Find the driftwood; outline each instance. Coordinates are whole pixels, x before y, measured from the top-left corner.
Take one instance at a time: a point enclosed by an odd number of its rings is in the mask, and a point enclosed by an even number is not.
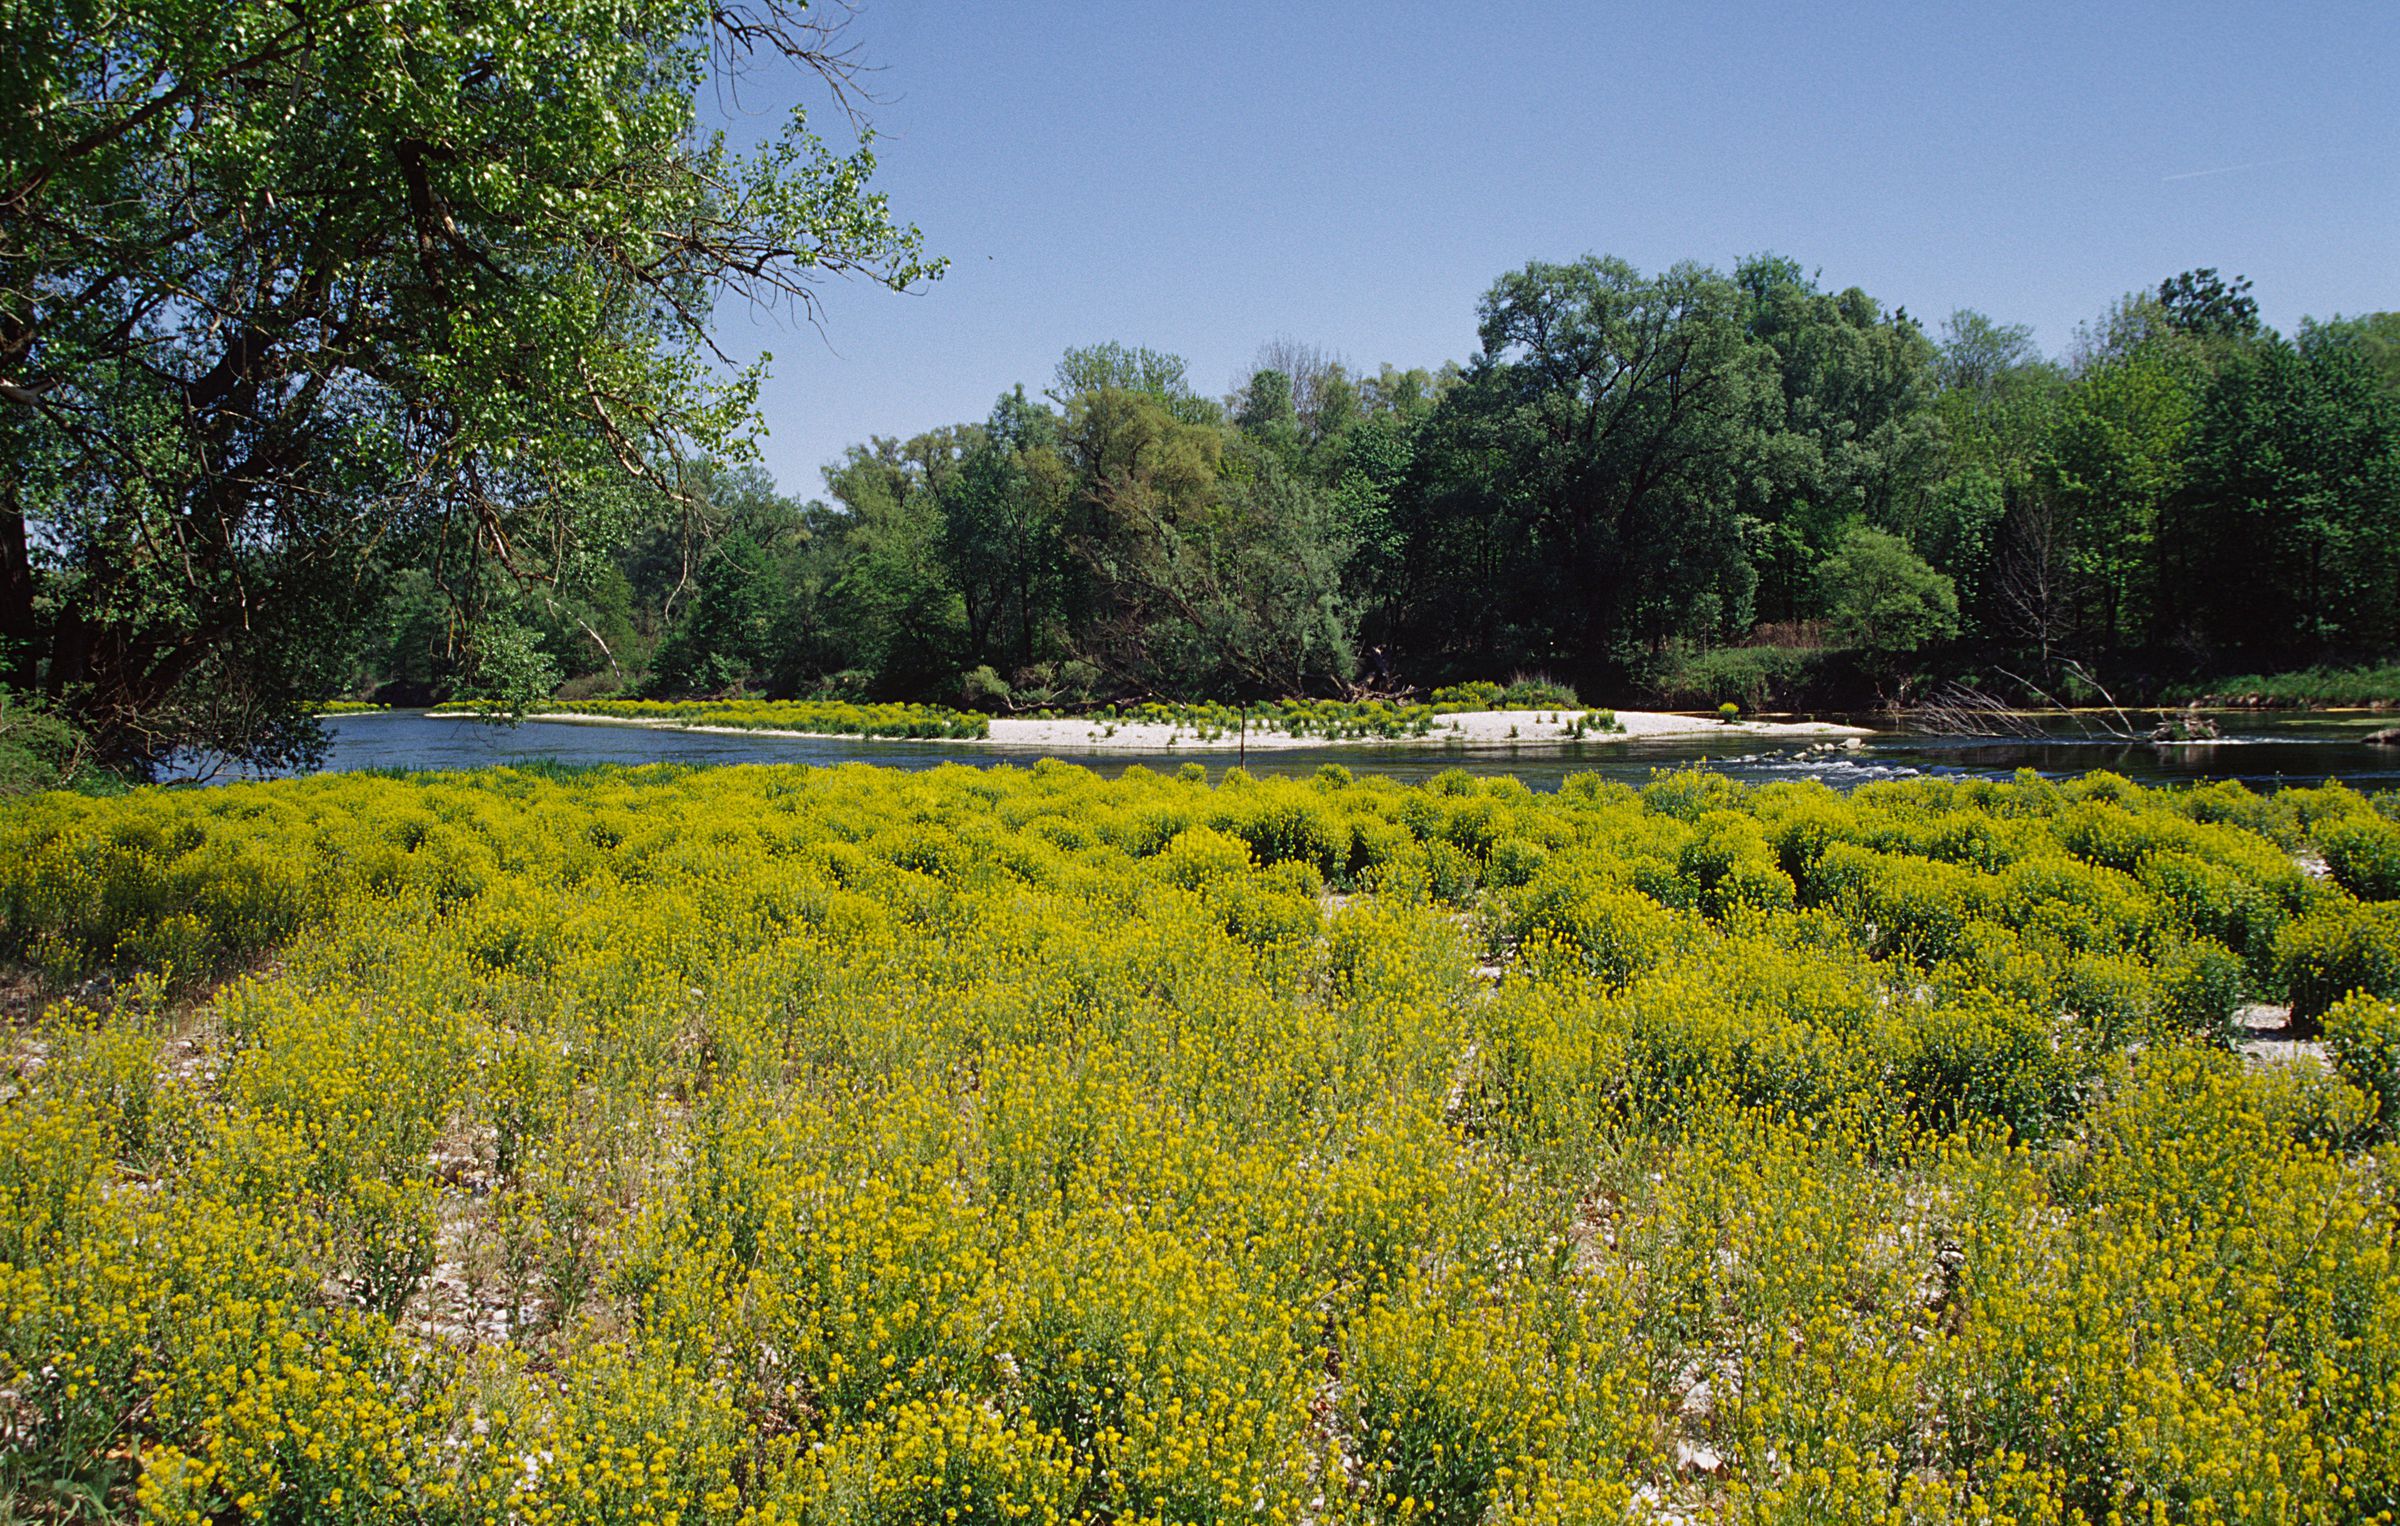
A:
[[[1903,713],[1911,728],[1933,736],[2003,736],[2032,738],[2043,734],[2039,721],[1993,695],[1969,686],[1949,683]]]
[[[2124,742],[2184,742],[2215,739],[2215,724],[2195,712],[2162,720],[2145,733],[2087,667],[2071,659],[2061,664],[2065,671],[2099,695],[2107,712],[2071,707],[2025,677],[2005,669],[1997,670],[2039,703],[2033,706],[2012,705],[1982,690],[1952,683],[1906,713],[1918,729],[1937,735],[2036,738],[2051,734],[2043,722],[2052,717],[2063,717],[2088,738],[2098,736]]]

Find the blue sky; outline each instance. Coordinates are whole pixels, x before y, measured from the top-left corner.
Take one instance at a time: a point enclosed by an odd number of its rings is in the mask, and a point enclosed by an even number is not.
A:
[[[1529,260],[1616,253],[1647,269],[1688,257],[1719,265],[1770,248],[1934,323],[1962,305],[2031,325],[2053,352],[2115,296],[2195,265],[2250,275],[2270,323],[2400,305],[2400,4],[1487,4],[1054,4],[863,0],[848,36],[872,65],[881,188],[952,267],[943,281],[906,297],[857,283],[824,288],[824,329],[728,304],[719,333],[734,354],[773,351],[764,458],[788,492],[821,493],[821,468],[851,442],[980,417],[1011,383],[1041,387],[1064,348],[1111,338],[1183,354],[1202,391],[1227,391],[1267,339],[1297,338],[1365,369],[1463,359],[1474,350],[1474,302],[1496,276]],[[780,119],[774,93],[744,91],[736,133],[766,131]]]

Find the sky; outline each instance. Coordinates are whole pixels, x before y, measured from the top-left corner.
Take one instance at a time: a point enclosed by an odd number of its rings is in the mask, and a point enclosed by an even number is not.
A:
[[[1112,339],[1183,355],[1203,393],[1231,391],[1268,340],[1296,339],[1364,370],[1465,360],[1475,351],[1475,303],[1495,278],[1530,261],[1617,254],[1647,271],[1688,258],[1719,267],[1770,250],[1937,326],[1958,307],[2029,325],[2053,354],[2117,297],[2194,266],[2249,276],[2269,324],[2400,306],[2400,3],[2102,4],[1401,3],[1342,0],[1191,4],[860,0],[846,37],[868,65],[879,187],[949,272],[907,295],[855,280],[824,285],[820,322],[723,303],[718,338],[737,357],[773,352],[761,451],[784,491],[821,495],[822,469],[852,443],[981,418],[1012,384],[1040,392],[1066,348]],[[738,141],[776,130],[793,102],[818,103],[811,122],[844,143],[843,118],[792,81],[755,81],[711,104]]]

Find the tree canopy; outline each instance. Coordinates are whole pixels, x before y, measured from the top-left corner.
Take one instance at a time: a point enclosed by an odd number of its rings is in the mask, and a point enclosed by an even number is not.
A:
[[[827,29],[784,0],[729,6],[693,0],[557,0],[534,13],[503,0],[395,0],[389,4],[43,0],[12,14],[0,100],[12,125],[0,148],[0,685],[51,695],[114,757],[150,761],[190,746],[272,761],[306,746],[305,704],[333,678],[352,615],[403,567],[422,569],[474,647],[495,590],[586,584],[680,486],[675,462],[742,455],[757,373],[725,366],[708,341],[708,311],[719,293],[808,304],[812,280],[846,273],[901,287],[939,273],[869,185],[868,145],[837,153],[798,114],[763,147],[742,153],[698,127],[695,97],[705,82],[771,66],[808,72],[841,96],[847,71]]]

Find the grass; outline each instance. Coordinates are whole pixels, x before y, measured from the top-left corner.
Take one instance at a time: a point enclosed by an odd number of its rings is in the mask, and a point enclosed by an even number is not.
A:
[[[2272,707],[2349,707],[2400,703],[2400,664],[2387,663],[2343,668],[2319,667],[2269,674],[2248,674],[2175,687],[2166,694],[2167,702]]]

